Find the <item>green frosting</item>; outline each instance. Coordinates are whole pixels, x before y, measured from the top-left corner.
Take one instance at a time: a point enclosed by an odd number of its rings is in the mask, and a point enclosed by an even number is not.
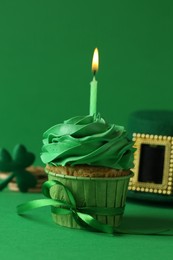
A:
[[[85,164],[95,166],[100,166],[113,168],[118,169],[129,169],[133,167],[133,153],[135,149],[133,147],[133,142],[127,138],[127,135],[124,127],[106,123],[99,115],[95,117],[95,116],[88,115],[86,116],[77,116],[65,121],[61,124],[56,125],[47,130],[43,135],[43,144],[41,156],[42,161],[47,164],[51,164],[56,166],[61,165],[63,166],[68,165],[75,166],[73,165]]]

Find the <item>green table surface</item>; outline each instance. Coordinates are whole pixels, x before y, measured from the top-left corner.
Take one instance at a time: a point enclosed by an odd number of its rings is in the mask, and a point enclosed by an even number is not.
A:
[[[128,259],[171,259],[173,255],[173,236],[134,235],[129,235],[114,236],[100,233],[77,230],[66,228],[56,225],[52,220],[49,207],[32,210],[27,215],[22,217],[16,214],[16,205],[35,199],[43,198],[43,194],[23,194],[6,190],[0,193],[0,203],[1,207],[0,212],[0,260],[17,259],[17,260],[24,259],[63,259]],[[142,230],[157,228],[169,228],[173,230],[173,210],[172,206],[157,205],[151,204],[145,204],[141,202],[134,202],[127,200],[126,208],[121,227],[131,230]]]

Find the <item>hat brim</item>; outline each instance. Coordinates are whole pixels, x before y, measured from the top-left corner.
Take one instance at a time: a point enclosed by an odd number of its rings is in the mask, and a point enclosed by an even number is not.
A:
[[[167,204],[172,205],[173,205],[173,195],[165,195],[157,194],[142,192],[132,191],[128,191],[127,195],[127,199],[132,201],[141,202],[153,203],[163,205]]]

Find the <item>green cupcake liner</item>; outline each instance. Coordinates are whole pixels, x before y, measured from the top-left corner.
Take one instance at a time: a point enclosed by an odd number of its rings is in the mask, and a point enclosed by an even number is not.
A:
[[[127,176],[118,177],[112,178],[94,178],[78,177],[63,175],[56,174],[49,171],[48,176],[48,180],[56,180],[64,184],[72,193],[76,201],[77,207],[102,207],[111,208],[124,207],[125,205],[129,181],[133,174],[131,173]],[[72,215],[58,215],[52,212],[52,217],[56,224],[67,227],[81,229],[82,227],[77,224]],[[122,218],[123,214],[115,216],[111,216],[91,215],[96,219],[102,223],[110,225],[114,227],[118,227],[121,223]],[[57,186],[51,188],[51,198],[69,202],[67,195],[64,192],[62,188]]]

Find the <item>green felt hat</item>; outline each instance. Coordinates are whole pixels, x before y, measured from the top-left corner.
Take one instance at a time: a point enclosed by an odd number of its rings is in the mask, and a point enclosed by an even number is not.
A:
[[[134,133],[140,133],[149,134],[160,135],[173,136],[173,111],[163,110],[139,110],[141,111],[137,111],[133,112],[129,117],[127,130],[131,136]]]
[[[135,173],[132,185],[128,193],[128,197],[132,199],[143,200],[154,202],[159,201],[163,203],[166,202],[173,203],[173,190],[168,197],[169,189],[165,190],[163,194],[157,187],[158,183],[157,182],[156,188],[148,188],[150,181],[146,181],[147,184],[145,188],[145,178],[147,174],[152,176],[152,170],[147,170],[150,168],[157,169],[153,165],[155,166],[159,164],[160,160],[157,159],[153,160],[151,155],[153,155],[152,147],[162,147],[162,143],[166,142],[166,141],[170,142],[170,153],[173,153],[173,111],[167,110],[142,110],[133,112],[129,117],[127,129],[129,136],[134,138],[136,148],[137,146],[136,156],[139,160],[133,162],[135,163],[134,172]],[[169,166],[166,171],[167,178],[168,182],[172,179],[172,169],[171,171]],[[168,161],[168,166],[172,157],[166,153],[164,155],[164,161]],[[153,170],[154,174],[158,175],[158,170]],[[144,180],[140,180],[140,179],[142,175],[144,176]],[[144,164],[143,155],[146,159]],[[157,141],[161,143],[161,145],[157,144]],[[141,173],[144,169],[145,167],[145,172]],[[149,140],[147,145],[147,139]],[[149,163],[151,166],[148,167]],[[139,165],[136,167],[137,163]],[[135,171],[137,167],[137,172]]]

